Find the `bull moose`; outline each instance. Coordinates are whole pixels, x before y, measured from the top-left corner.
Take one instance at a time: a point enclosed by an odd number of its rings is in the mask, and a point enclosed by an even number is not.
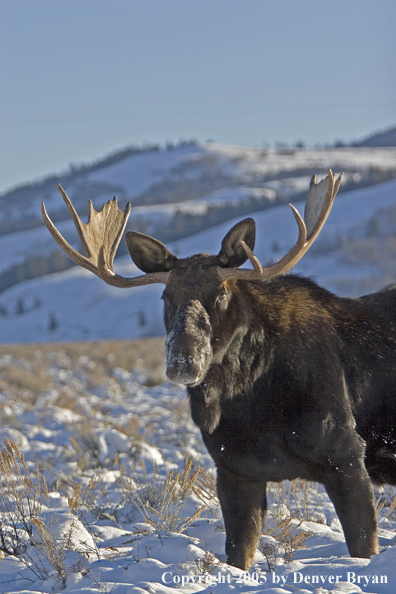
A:
[[[126,243],[133,261],[146,274],[132,278],[121,277],[113,271],[113,260],[130,212],[130,204],[121,212],[114,197],[97,213],[90,203],[88,224],[83,224],[63,189],[58,186],[88,255],[84,257],[68,244],[54,226],[42,204],[42,212],[47,227],[60,246],[74,261],[113,286],[129,287],[163,282],[164,319],[167,335],[165,343],[167,375],[172,381],[186,385],[193,419],[217,468],[217,487],[226,529],[226,563],[245,570],[250,567],[261,535],[266,511],[266,482],[299,478],[316,481],[324,485],[340,519],[351,556],[368,557],[378,552],[377,527],[372,484],[396,483],[396,286],[358,298],[339,298],[307,278],[285,273],[295,265],[314,242],[327,218],[341,182],[329,169],[327,177],[318,183],[312,178],[306,202],[304,219],[292,208],[299,230],[298,240],[292,249],[276,263],[263,267],[254,255],[255,224],[251,217],[239,222],[224,237],[218,255],[199,254],[186,258],[177,258],[158,240],[137,232],[126,232]],[[249,259],[253,268],[239,268]]]

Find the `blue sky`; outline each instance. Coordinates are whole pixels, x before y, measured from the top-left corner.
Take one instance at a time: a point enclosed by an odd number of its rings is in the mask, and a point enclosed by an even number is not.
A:
[[[396,0],[0,0],[0,192],[19,184],[67,169],[70,163],[90,162],[126,145],[194,138],[199,140],[255,146],[302,140],[309,146],[330,143],[338,139],[349,141],[396,124]]]

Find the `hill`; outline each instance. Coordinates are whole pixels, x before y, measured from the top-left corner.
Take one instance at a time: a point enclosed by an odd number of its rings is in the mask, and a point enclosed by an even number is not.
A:
[[[396,127],[393,127],[384,131],[371,134],[367,137],[356,144],[356,146],[365,147],[396,147]]]
[[[164,289],[160,284],[126,290],[111,287],[84,269],[74,267],[69,270],[20,283],[4,291],[0,296],[0,329],[2,342],[32,342],[54,340],[73,340],[157,336],[163,333],[161,294]],[[340,294],[353,296],[377,289],[396,280],[396,246],[394,240],[396,229],[396,179],[381,184],[344,193],[338,196],[320,237],[295,270],[316,278],[321,284]],[[257,242],[255,253],[262,263],[276,259],[286,253],[296,239],[297,231],[295,222],[288,205],[279,205],[251,214],[257,223]],[[218,253],[222,238],[239,217],[169,244],[171,251],[180,257],[199,252]],[[116,260],[115,270],[125,276],[133,276],[139,272],[127,256]],[[294,203],[302,213],[304,204]],[[42,233],[54,242],[45,228]],[[305,194],[308,187],[308,176],[305,185]]]
[[[0,292],[20,282],[67,269],[72,263],[57,247],[43,225],[39,204],[44,200],[50,216],[74,247],[79,248],[76,232],[56,187],[57,180],[62,184],[82,218],[87,214],[88,199],[92,200],[95,208],[99,210],[104,202],[117,195],[121,208],[129,201],[133,206],[128,228],[152,235],[165,242],[176,241],[229,220],[303,198],[312,172],[323,176],[329,167],[336,171],[344,170],[343,191],[374,185],[396,177],[396,148],[343,147],[319,150],[295,148],[256,149],[213,144],[183,143],[179,146],[161,150],[155,146],[144,151],[130,148],[90,166],[75,167],[67,173],[16,189],[0,197],[0,248],[3,256],[0,265]],[[119,251],[119,257],[127,252],[122,241]]]

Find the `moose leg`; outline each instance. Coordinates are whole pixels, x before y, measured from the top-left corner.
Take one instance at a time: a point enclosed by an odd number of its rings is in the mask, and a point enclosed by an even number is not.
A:
[[[239,477],[223,469],[218,468],[217,487],[226,529],[226,561],[230,565],[246,570],[251,566],[262,531],[266,510],[266,483],[249,480]]]
[[[352,557],[361,557],[368,558],[379,552],[373,489],[367,472],[361,460],[354,459],[334,464],[334,461],[330,470],[322,481],[333,504],[342,525],[349,552]]]

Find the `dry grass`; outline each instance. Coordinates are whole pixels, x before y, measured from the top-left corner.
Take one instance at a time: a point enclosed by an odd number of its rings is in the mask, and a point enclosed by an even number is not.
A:
[[[207,505],[203,506],[187,517],[181,515],[187,499],[194,489],[198,476],[202,469],[199,467],[193,472],[191,461],[187,461],[182,472],[172,470],[164,475],[160,472],[158,466],[154,464],[152,474],[148,476],[145,465],[141,463],[138,471],[134,471],[130,477],[122,473],[117,482],[126,495],[140,511],[145,522],[152,527],[155,531],[168,530],[172,532],[183,533],[201,514]]]
[[[210,511],[215,518],[219,521],[221,515],[219,512],[220,508],[220,504],[217,493],[216,480],[216,476],[214,471],[206,471],[205,469],[201,468],[193,487],[193,492]]]
[[[76,560],[75,555],[70,562],[69,557],[73,551],[77,551],[75,535],[85,525],[89,530],[89,525],[85,520],[84,511],[93,505],[98,479],[94,476],[84,488],[78,483],[71,486],[68,501],[70,520],[65,524],[65,528],[57,538],[45,514],[49,504],[49,494],[44,475],[37,469],[31,470],[27,465],[15,442],[5,439],[5,447],[0,447],[0,552],[18,558],[39,580],[47,580],[54,571],[58,581],[60,590],[65,589],[68,575],[84,570],[85,574],[89,576],[101,592],[106,591],[104,583],[99,583],[90,570],[87,559],[92,553],[100,560],[100,553],[93,539],[89,539],[93,544],[78,541],[80,546],[79,555]]]
[[[293,559],[294,552],[306,548],[305,541],[315,533],[302,529],[303,520],[297,520],[298,512],[292,514],[286,513],[270,518],[259,544],[259,550],[266,559],[268,571],[274,572],[281,558],[284,563],[290,563]],[[287,511],[287,508],[283,508]]]
[[[60,589],[65,589],[68,574],[84,569],[88,573],[86,557],[82,556],[72,564],[68,559],[71,551],[76,550],[73,535],[81,520],[85,521],[84,510],[95,509],[96,493],[99,480],[93,476],[84,489],[81,483],[71,483],[68,488],[68,506],[73,518],[66,531],[56,538],[44,518],[43,511],[48,503],[48,489],[44,477],[38,469],[34,470],[29,469],[22,454],[14,442],[5,439],[5,447],[0,449],[0,510],[2,518],[0,525],[0,550],[21,560],[40,579],[47,580],[52,570],[56,572]],[[182,533],[199,518],[204,509],[214,510],[219,507],[213,474],[199,467],[194,471],[192,461],[186,461],[183,471],[172,470],[161,472],[155,464],[149,476],[143,462],[129,475],[122,471],[117,482],[124,495],[124,500],[130,500],[141,513],[146,524],[155,532],[166,531]],[[305,542],[312,534],[302,528],[302,519],[297,520],[298,512],[290,514],[286,506],[293,498],[298,500],[297,492],[302,491],[305,498],[310,484],[298,481],[286,491],[280,484],[277,494],[278,509],[286,513],[269,514],[267,526],[259,547],[267,562],[268,571],[274,571],[280,559],[285,563],[291,563],[294,551],[305,548]],[[202,558],[196,559],[196,571],[200,573],[211,573],[217,562],[215,555],[208,550]],[[184,516],[183,509],[188,497],[194,493],[205,504]],[[99,549],[95,546],[85,554],[95,554],[100,558]],[[101,591],[105,591],[103,584],[96,582]]]
[[[396,509],[396,488],[391,485],[386,485],[382,494],[377,498],[376,503],[376,515],[378,523],[380,527],[389,523],[389,522],[395,515],[394,513]]]
[[[46,371],[45,364],[32,348],[28,358],[15,353],[11,354],[8,349],[4,347],[0,347],[0,391],[11,395],[20,400],[33,406],[40,394],[47,390],[51,383],[51,378]]]
[[[52,379],[46,369],[52,363],[59,362],[70,371],[83,373],[91,387],[101,385],[107,378],[112,377],[116,368],[121,368],[129,371],[140,369],[146,376],[146,385],[158,385],[163,379],[164,351],[163,338],[148,338],[144,339],[126,341],[118,340],[60,343],[10,344],[0,346],[0,390],[21,398],[30,398],[33,405],[37,397],[52,386]]]

